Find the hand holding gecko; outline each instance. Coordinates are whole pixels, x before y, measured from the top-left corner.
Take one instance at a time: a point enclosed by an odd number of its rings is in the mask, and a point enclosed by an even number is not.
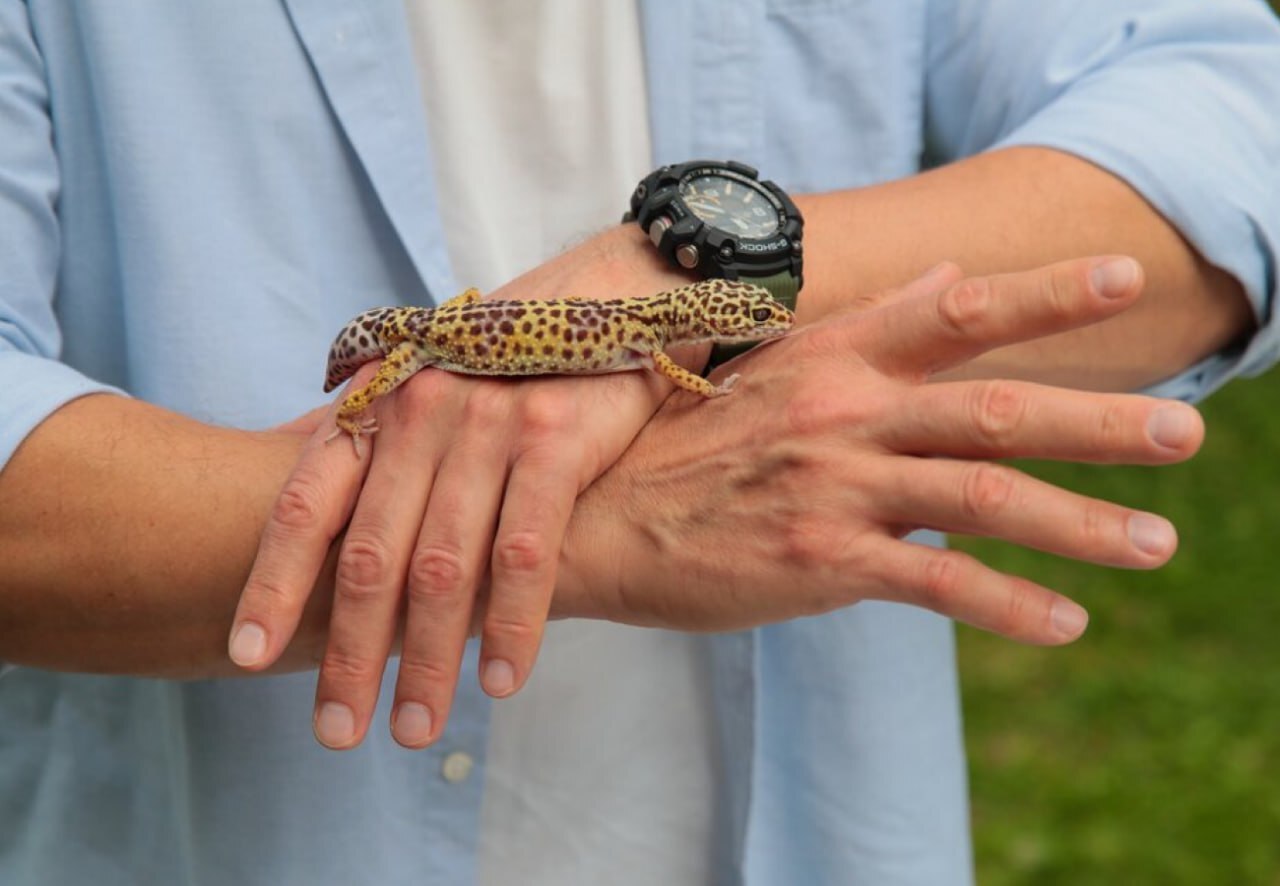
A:
[[[533,666],[553,592],[563,536],[577,495],[615,461],[672,388],[652,372],[627,372],[591,380],[547,376],[519,382],[454,374],[467,368],[459,359],[429,359],[432,349],[448,358],[450,341],[436,343],[435,336],[461,328],[470,348],[490,346],[482,314],[485,305],[466,295],[435,309],[376,310],[355,320],[354,337],[340,335],[330,359],[330,382],[389,351],[377,375],[362,369],[352,391],[318,427],[276,503],[240,603],[230,645],[232,660],[253,671],[269,667],[284,648],[333,541],[339,539],[333,612],[317,688],[315,734],[326,747],[349,748],[361,742],[372,716],[387,659],[400,637],[399,673],[392,716],[392,734],[405,746],[422,747],[439,737],[447,720],[467,636],[477,628],[482,635],[481,682],[487,692],[500,698],[520,690]],[[639,231],[629,226],[612,230],[530,272],[492,295],[496,299],[542,300],[567,294],[623,297],[679,288],[689,280],[665,267]],[[688,385],[706,384],[665,357],[651,324],[629,322],[625,331],[645,338],[614,354],[640,369],[648,361]],[[574,324],[572,359],[564,358],[566,325],[547,365],[553,371],[576,369],[579,361],[605,358],[585,350],[593,328]],[[336,423],[358,441],[376,427],[371,457],[355,458],[349,446],[325,445]],[[429,362],[442,362],[456,372],[416,371]],[[460,326],[444,320],[432,328],[430,317],[479,320]],[[587,318],[589,303],[576,304],[570,306]],[[368,338],[379,322],[383,342]],[[549,335],[551,306],[541,315]],[[490,589],[479,605],[475,596],[481,587]],[[401,335],[416,323],[418,337]]]

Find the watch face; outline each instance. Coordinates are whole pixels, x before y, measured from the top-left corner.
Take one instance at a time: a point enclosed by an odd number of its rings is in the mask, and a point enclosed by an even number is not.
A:
[[[685,205],[702,222],[742,239],[763,239],[776,234],[782,226],[782,216],[771,197],[755,181],[726,170],[712,173],[694,174],[679,183],[679,192]]]

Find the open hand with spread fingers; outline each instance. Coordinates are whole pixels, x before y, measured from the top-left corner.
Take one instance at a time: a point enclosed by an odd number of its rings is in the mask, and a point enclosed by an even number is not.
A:
[[[871,598],[915,604],[1025,642],[1056,645],[1076,639],[1086,627],[1087,613],[1073,601],[1032,581],[995,571],[966,554],[915,543],[904,536],[918,528],[993,537],[1089,562],[1143,570],[1165,564],[1176,548],[1175,529],[1162,517],[1079,495],[1028,476],[999,461],[1016,457],[1153,465],[1181,462],[1197,451],[1204,432],[1198,413],[1186,404],[1134,395],[1091,393],[1011,380],[937,381],[935,376],[992,349],[1103,320],[1134,304],[1142,287],[1142,268],[1130,258],[1076,260],[1025,273],[970,279],[944,265],[868,310],[835,313],[741,359],[742,384],[735,395],[697,407],[680,393],[666,401],[618,463],[580,498],[569,534],[556,612],[698,631],[736,629],[823,612]]]

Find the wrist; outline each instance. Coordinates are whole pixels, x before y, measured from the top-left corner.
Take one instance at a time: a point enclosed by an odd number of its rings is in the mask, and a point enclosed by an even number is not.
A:
[[[653,247],[645,233],[637,225],[624,223],[610,228],[586,243],[592,253],[584,257],[600,280],[600,297],[607,298],[629,295],[647,295],[679,287],[696,281],[697,277],[689,272],[671,266]]]
[[[608,299],[652,294],[693,282],[691,277],[667,265],[635,225],[618,224],[610,227],[511,281],[488,295],[486,299],[509,299],[538,300],[569,297],[596,299]]]
[[[635,619],[626,617],[626,587],[635,585],[638,567],[634,560],[638,539],[627,518],[627,502],[637,491],[629,479],[635,476],[627,468],[615,465],[582,493],[577,500],[565,537],[559,562],[557,584],[550,617],[601,619],[633,624]]]

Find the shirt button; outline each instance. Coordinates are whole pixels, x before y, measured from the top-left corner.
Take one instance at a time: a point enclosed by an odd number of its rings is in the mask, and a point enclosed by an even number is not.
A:
[[[474,767],[474,759],[464,751],[454,751],[444,757],[441,767],[441,776],[449,783],[456,784],[466,780]]]

